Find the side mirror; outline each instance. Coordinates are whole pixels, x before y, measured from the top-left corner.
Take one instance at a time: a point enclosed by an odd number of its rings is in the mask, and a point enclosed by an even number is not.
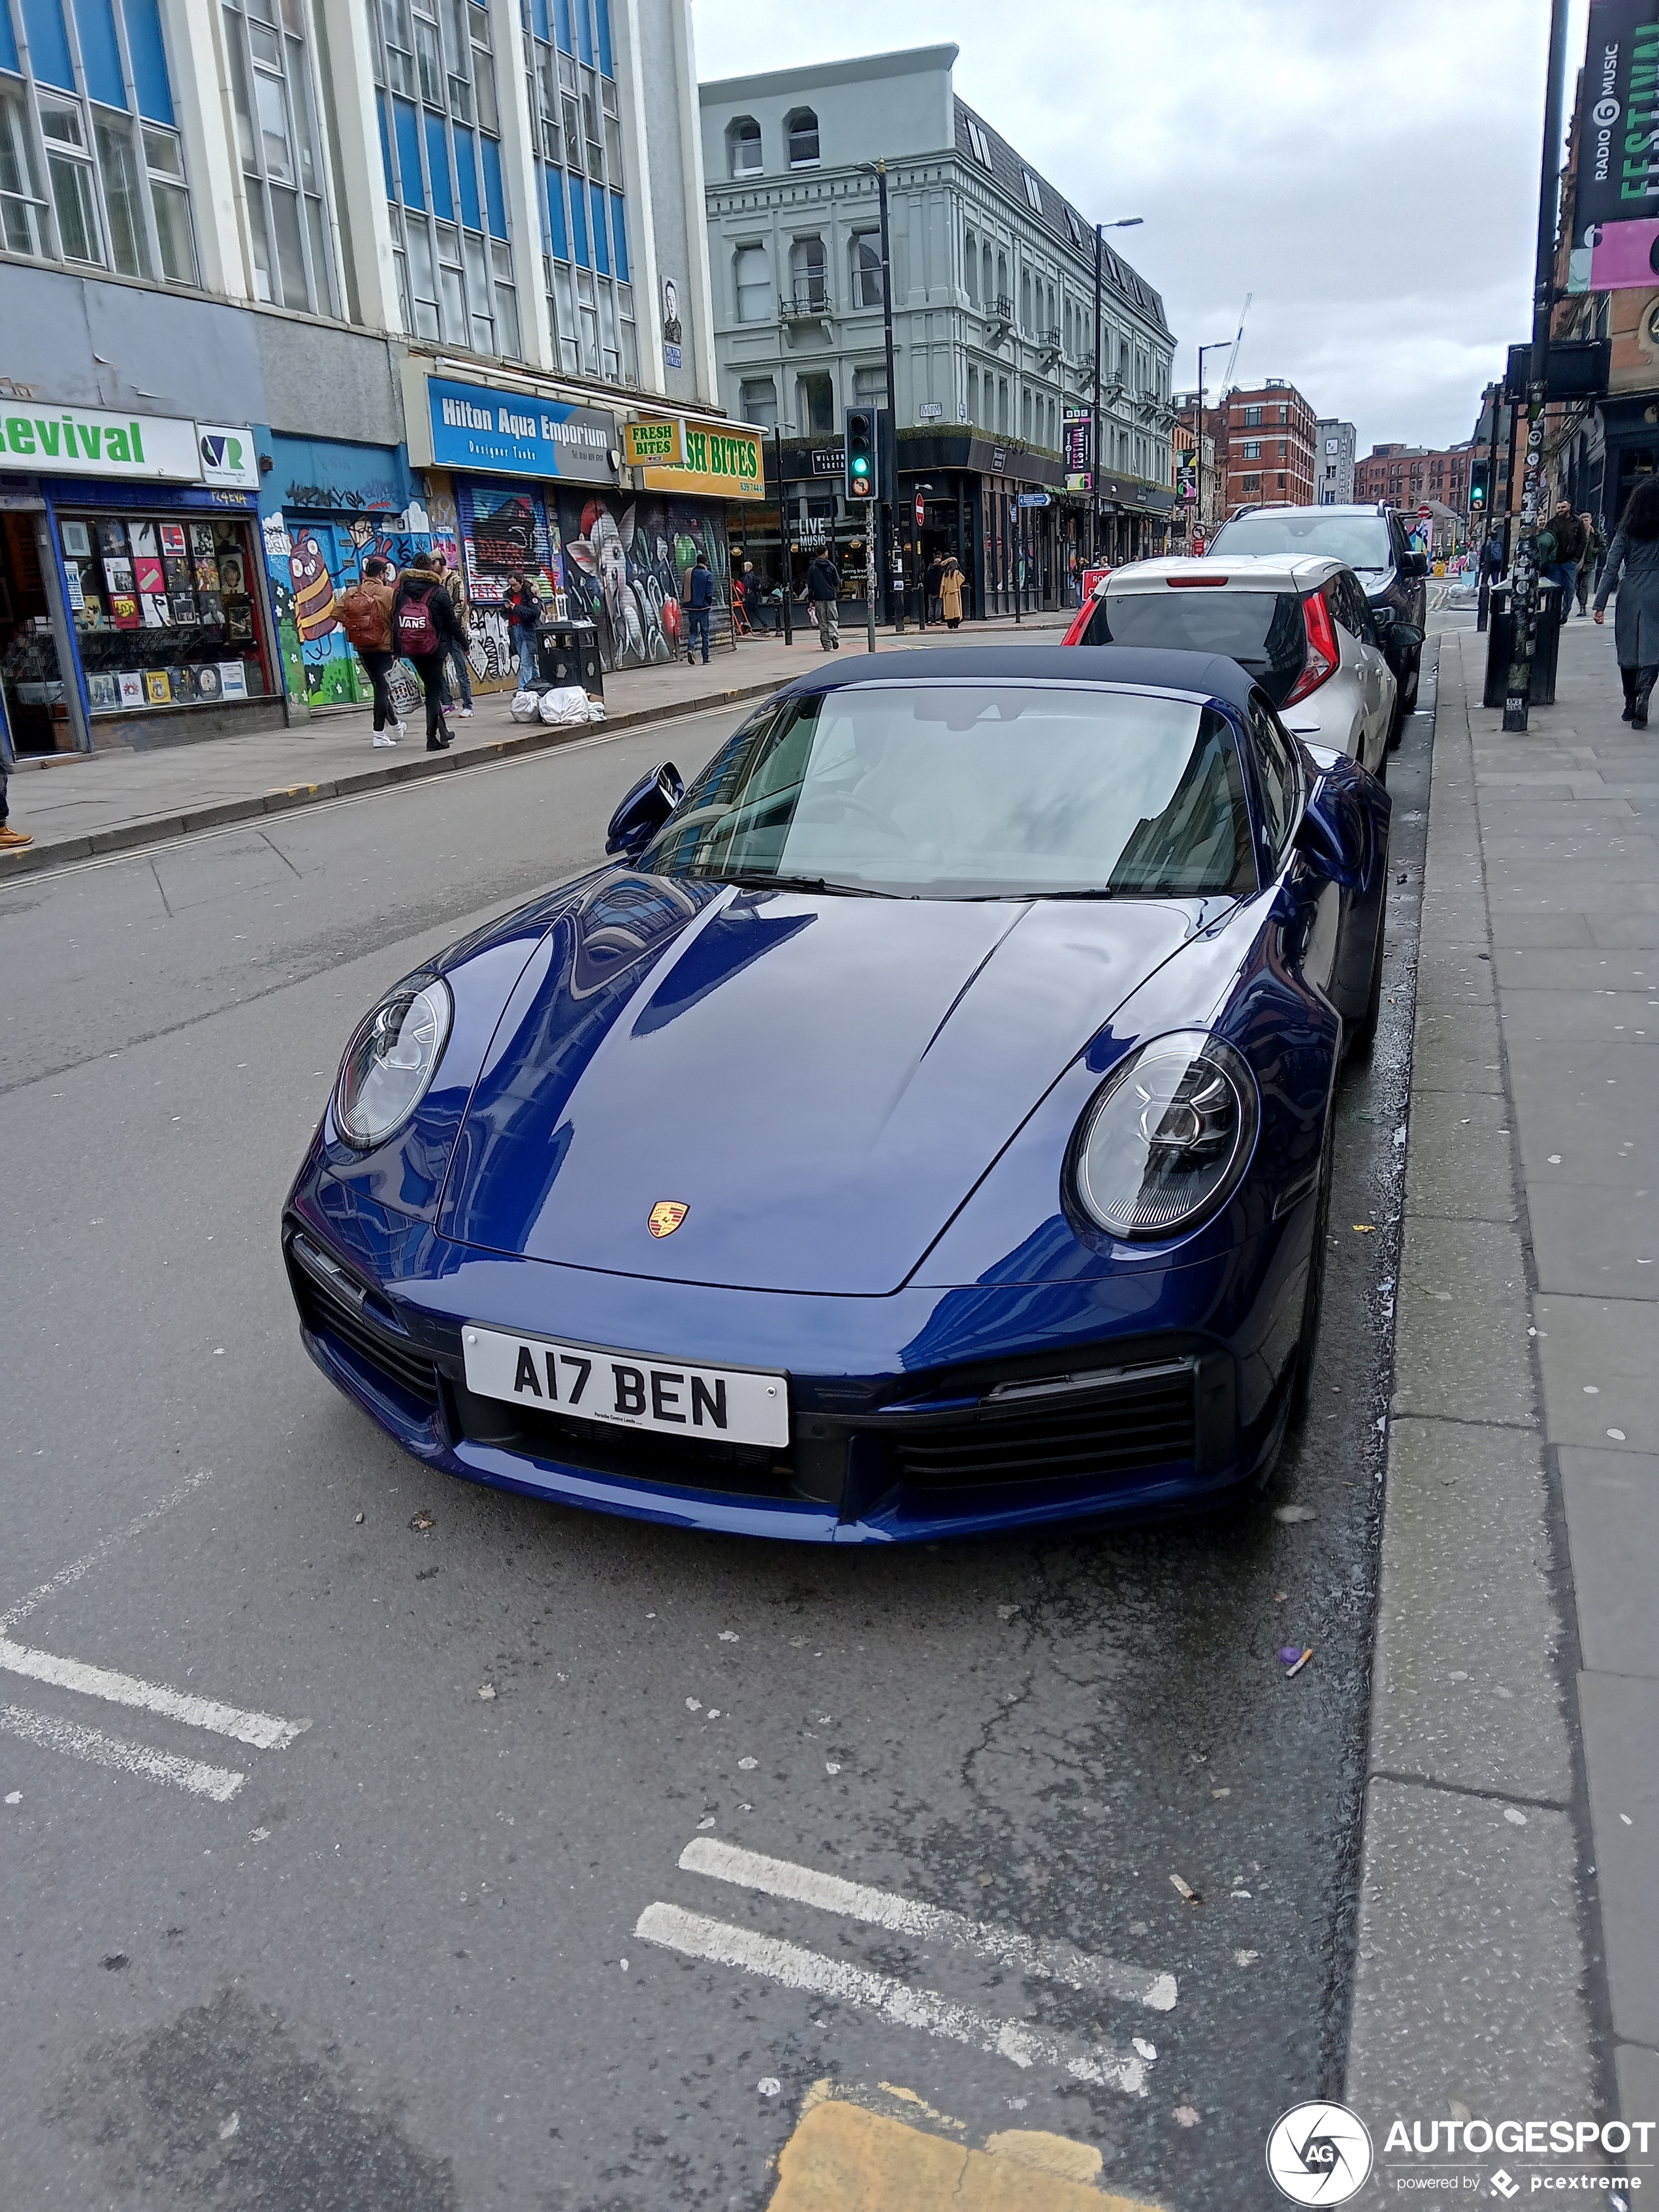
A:
[[[665,762],[634,787],[619,804],[608,825],[605,850],[608,855],[631,860],[642,851],[684,797],[684,783],[674,764]]]
[[[1429,556],[1425,553],[1414,551],[1407,554],[1402,562],[1402,574],[1413,579],[1426,578],[1429,573]]]
[[[1314,872],[1346,889],[1358,886],[1365,865],[1366,827],[1355,793],[1323,778],[1314,787],[1294,833],[1292,843]]]
[[[1389,665],[1398,674],[1408,665],[1413,656],[1424,641],[1425,633],[1420,626],[1397,620],[1390,625],[1383,641],[1383,650]]]

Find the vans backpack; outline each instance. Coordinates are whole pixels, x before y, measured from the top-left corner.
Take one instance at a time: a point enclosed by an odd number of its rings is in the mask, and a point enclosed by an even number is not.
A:
[[[426,595],[407,597],[398,608],[397,615],[398,646],[399,652],[412,658],[434,654],[440,650],[439,637]]]

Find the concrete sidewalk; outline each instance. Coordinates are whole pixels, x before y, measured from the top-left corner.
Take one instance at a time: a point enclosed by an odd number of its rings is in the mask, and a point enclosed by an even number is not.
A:
[[[1428,836],[1354,2002],[1346,2096],[1369,2121],[1659,2116],[1659,732],[1625,727],[1611,633],[1574,620],[1562,639],[1558,701],[1514,736],[1480,702],[1486,639],[1468,628],[1443,635]],[[1506,2159],[1522,2187],[1554,2162]],[[1387,2188],[1423,2163],[1380,2158]]]
[[[478,695],[473,720],[451,719],[454,741],[448,752],[428,753],[416,723],[397,749],[373,749],[369,708],[330,710],[294,727],[152,748],[118,745],[93,753],[23,760],[11,774],[9,795],[12,825],[33,836],[33,846],[0,856],[0,883],[69,862],[415,778],[445,774],[481,757],[542,750],[592,734],[591,728],[559,729],[512,721],[507,691]],[[791,645],[769,635],[715,653],[707,667],[679,662],[623,672],[606,678],[607,728],[620,730],[747,702],[820,665],[823,656],[815,629],[803,621]],[[953,634],[939,628],[877,632],[882,655],[950,645],[1058,641],[1073,617],[1068,611],[977,623]],[[846,630],[842,655],[865,653],[865,632]]]

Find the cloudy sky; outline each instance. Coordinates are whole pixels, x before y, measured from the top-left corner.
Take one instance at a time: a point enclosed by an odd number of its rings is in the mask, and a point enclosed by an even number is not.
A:
[[[1085,210],[1101,221],[1139,214],[1146,226],[1115,240],[1163,294],[1176,343],[1176,388],[1196,382],[1196,345],[1232,335],[1246,292],[1253,294],[1237,376],[1289,378],[1322,413],[1353,420],[1362,454],[1384,440],[1441,446],[1470,435],[1483,383],[1501,371],[1506,343],[1528,337],[1549,9],[1547,0],[1083,0],[1066,7],[983,0],[838,0],[832,8],[756,0],[693,0],[697,71],[705,79],[929,43],[957,43],[956,89]],[[1583,53],[1588,0],[1575,0],[1570,18],[1569,91]]]

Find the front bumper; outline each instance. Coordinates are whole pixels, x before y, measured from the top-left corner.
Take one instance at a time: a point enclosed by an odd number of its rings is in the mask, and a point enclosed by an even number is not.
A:
[[[1264,1474],[1279,1443],[1307,1238],[1292,1218],[1222,1260],[1128,1279],[904,1291],[888,1297],[800,1297],[674,1284],[499,1257],[459,1246],[318,1176],[301,1179],[283,1223],[283,1250],[307,1348],[324,1371],[412,1455],[435,1469],[528,1494],[671,1525],[811,1541],[891,1542],[1075,1521],[1144,1522],[1215,1504]],[[466,1389],[460,1333],[465,1321],[580,1342],[789,1373],[792,1442],[782,1450],[660,1437],[477,1396]]]

